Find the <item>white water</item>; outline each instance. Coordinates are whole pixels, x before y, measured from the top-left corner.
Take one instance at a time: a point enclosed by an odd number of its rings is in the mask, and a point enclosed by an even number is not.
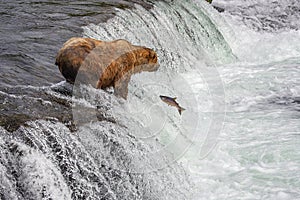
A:
[[[186,1],[167,4],[157,2],[153,10],[147,11],[140,7],[133,11],[120,11],[117,17],[105,24],[85,26],[85,35],[104,40],[112,40],[118,38],[124,38],[135,44],[148,46],[157,50],[161,62],[160,70],[153,74],[136,75],[131,84],[129,98],[126,112],[133,114],[138,120],[129,126],[141,134],[147,134],[137,124],[150,120],[149,117],[157,117],[156,121],[165,122],[164,127],[152,138],[158,138],[163,145],[169,144],[175,136],[182,134],[188,136],[194,142],[186,144],[184,139],[180,138],[185,149],[180,147],[180,143],[174,142],[182,152],[187,149],[179,161],[183,163],[190,174],[196,186],[193,190],[191,199],[300,199],[300,171],[299,108],[300,84],[300,31],[295,30],[295,26],[288,28],[288,24],[283,24],[284,29],[269,31],[257,31],[257,24],[250,26],[238,20],[244,15],[237,3],[235,15],[229,12],[220,14],[203,1]],[[178,96],[178,100],[187,110],[180,119],[176,111],[164,106],[157,97],[160,94]],[[256,12],[276,18],[277,16],[264,10],[265,3],[260,6],[251,2],[260,8]],[[227,5],[226,9],[237,2],[215,1],[214,5]],[[145,112],[141,110],[154,105],[160,109]],[[151,131],[161,124],[143,125]],[[214,68],[209,77],[203,68]],[[226,117],[223,122],[224,107],[226,102]],[[255,17],[256,13],[249,12],[247,17]],[[294,25],[299,22],[287,13],[290,19],[295,21]],[[175,154],[178,152],[173,149],[167,149]],[[142,90],[140,96],[135,91]],[[148,116],[144,121],[142,116]],[[216,124],[222,124],[218,128]]]

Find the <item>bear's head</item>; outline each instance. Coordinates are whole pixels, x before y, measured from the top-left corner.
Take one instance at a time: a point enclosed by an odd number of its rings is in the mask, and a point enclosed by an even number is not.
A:
[[[141,71],[148,71],[150,72],[155,71],[157,70],[159,66],[158,64],[158,60],[156,52],[153,50],[145,47],[141,47],[143,48],[138,49],[138,54],[135,66],[140,66]]]

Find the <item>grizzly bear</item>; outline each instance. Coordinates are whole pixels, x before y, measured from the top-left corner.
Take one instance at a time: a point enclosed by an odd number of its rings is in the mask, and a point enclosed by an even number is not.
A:
[[[126,40],[102,41],[90,38],[79,38],[75,37],[68,40],[59,51],[57,55],[55,64],[58,65],[60,71],[67,81],[73,84],[76,83],[81,83],[90,84],[94,87],[104,89],[113,85],[115,94],[124,98],[127,99],[128,89],[128,85],[131,75],[137,73],[144,71],[156,71],[158,68],[157,59],[157,55],[155,51],[146,47],[133,45]]]

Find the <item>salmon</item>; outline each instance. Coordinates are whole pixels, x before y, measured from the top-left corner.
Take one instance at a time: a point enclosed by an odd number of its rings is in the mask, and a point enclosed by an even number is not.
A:
[[[161,100],[171,106],[173,106],[177,108],[180,115],[181,115],[182,111],[186,110],[180,106],[176,101],[176,97],[173,98],[171,97],[160,95]]]

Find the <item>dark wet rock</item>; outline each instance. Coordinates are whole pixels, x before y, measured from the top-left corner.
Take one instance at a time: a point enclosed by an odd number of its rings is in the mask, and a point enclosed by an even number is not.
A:
[[[215,6],[213,6],[219,13],[220,11],[220,13],[225,11],[225,9],[221,7],[213,5]]]
[[[0,125],[7,129],[9,131],[13,131],[17,129],[21,125],[28,121],[39,119],[44,119],[51,120],[55,119],[63,123],[72,130],[75,130],[75,127],[72,121],[72,116],[71,103],[69,99],[61,94],[55,92],[48,88],[43,89],[43,88],[8,88],[5,90],[0,92]]]
[[[295,97],[293,100],[294,103],[300,104],[300,97]]]
[[[66,125],[69,129],[73,131],[76,129],[72,119],[72,88],[69,84],[65,83],[50,87],[28,87],[24,86],[7,88],[0,91],[0,125],[10,132],[14,131],[20,127],[20,126],[25,124],[25,122],[39,119],[43,119],[51,121],[59,121]]]
[[[8,88],[0,92],[0,126],[11,132],[17,130],[20,126],[25,124],[26,122],[41,119],[52,121],[57,121],[62,123],[72,131],[77,130],[77,125],[81,125],[90,121],[96,120],[99,121],[105,121],[113,123],[117,123],[116,119],[108,112],[107,113],[108,108],[101,105],[101,102],[98,102],[99,106],[91,107],[76,105],[75,111],[72,106],[74,105],[72,101],[73,90],[73,86],[65,82],[50,87],[41,88],[37,87],[20,88],[22,87]],[[75,124],[73,117],[74,111],[77,116]],[[80,99],[84,97],[77,93],[76,97]],[[102,102],[104,106],[107,103]],[[106,101],[104,100],[97,100],[100,101]]]

